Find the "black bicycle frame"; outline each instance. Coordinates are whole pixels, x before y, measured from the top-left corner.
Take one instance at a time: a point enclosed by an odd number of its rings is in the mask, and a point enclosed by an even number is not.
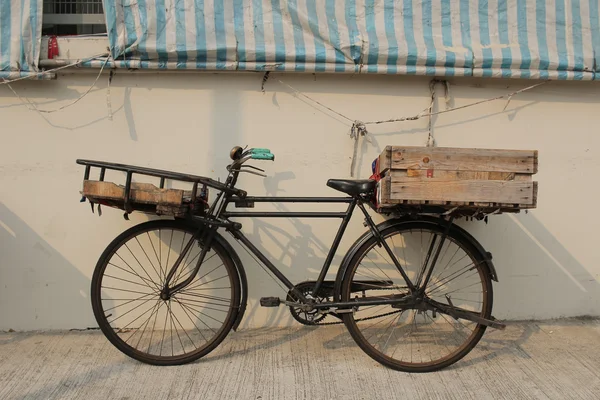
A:
[[[367,225],[387,252],[409,287],[411,293],[415,292],[415,288],[397,259],[378,231],[375,224],[362,203],[368,201],[360,195],[344,197],[267,197],[241,196],[235,187],[239,171],[231,171],[223,185],[228,189],[220,192],[208,211],[206,217],[195,216],[191,218],[209,227],[202,235],[202,239],[205,249],[198,259],[195,269],[185,281],[179,283],[170,289],[168,286],[177,264],[170,272],[161,296],[166,297],[188,285],[196,275],[218,227],[224,227],[251,252],[303,303],[308,302],[307,298],[241,231],[242,224],[230,221],[229,218],[244,217],[251,218],[255,217],[268,218],[341,218],[342,222],[337,232],[311,294],[315,298],[324,281],[355,208],[357,204],[364,214]],[[343,212],[274,212],[248,211],[238,212],[225,210],[232,202],[237,207],[254,207],[254,203],[333,203],[348,204],[347,210]],[[397,303],[399,299],[382,299],[378,300],[368,300],[369,304],[390,304]],[[314,307],[321,308],[329,307],[330,303],[320,303]],[[334,302],[336,306],[347,307],[344,303]]]
[[[312,292],[315,297],[322,284],[330,267],[354,210],[360,199],[351,197],[246,197],[244,200],[246,204],[263,203],[328,203],[349,204],[345,212],[260,212],[256,211],[244,212],[231,212],[225,211],[220,215],[225,218],[242,217],[295,218],[341,218],[342,222],[338,229],[332,245],[325,260]],[[232,235],[251,251],[288,289],[292,290],[302,301],[307,301],[306,297],[300,291],[295,289],[293,284],[239,229],[231,230]],[[229,203],[236,201],[230,199]],[[366,214],[367,219],[371,217]]]

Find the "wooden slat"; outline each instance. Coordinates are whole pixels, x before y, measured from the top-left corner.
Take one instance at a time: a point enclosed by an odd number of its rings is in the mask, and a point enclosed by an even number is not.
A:
[[[177,206],[162,204],[158,204],[156,207],[156,213],[160,215],[184,216],[188,210],[188,208],[184,205]]]
[[[393,170],[397,169],[426,170],[430,169],[452,171],[505,172],[537,174],[538,156],[537,150],[508,150],[486,149],[447,148],[439,147],[412,147],[388,146],[380,156],[380,168],[383,172],[381,164],[387,162],[387,157],[391,158],[390,168]]]
[[[533,182],[480,180],[432,181],[396,182],[392,178],[390,186],[389,200],[408,200],[456,202],[486,202],[520,204],[534,204],[535,199]]]
[[[388,171],[391,167],[391,156],[392,146],[386,146],[382,153],[380,154],[379,159],[379,170],[381,174],[383,174]]]
[[[519,175],[529,178],[524,180],[531,180],[531,175],[517,174],[510,172],[469,171],[460,171],[432,170],[430,171],[421,169],[417,170],[408,169],[410,170],[392,170],[387,173],[395,180],[403,178],[407,181],[445,181],[468,180],[503,180],[507,181],[511,180],[515,180],[516,176]]]
[[[182,204],[184,191],[177,189],[160,189],[151,184],[143,183],[132,183],[130,197],[130,201],[134,203],[155,204],[159,204],[175,206],[179,206]],[[125,188],[110,182],[102,182],[85,180],[83,187],[83,195],[87,197],[102,198],[116,200],[124,200]]]

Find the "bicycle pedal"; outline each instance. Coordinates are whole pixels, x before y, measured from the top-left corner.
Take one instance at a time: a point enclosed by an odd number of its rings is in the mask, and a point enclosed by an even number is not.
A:
[[[263,307],[277,307],[281,304],[281,300],[277,297],[264,297],[260,298],[260,305]]]

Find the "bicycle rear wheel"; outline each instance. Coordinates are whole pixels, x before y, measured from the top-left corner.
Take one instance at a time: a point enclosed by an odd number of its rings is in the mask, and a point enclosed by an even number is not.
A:
[[[193,281],[187,286],[166,300],[161,299],[160,293],[169,270],[183,251],[183,260],[170,283],[171,287],[187,278],[196,266],[203,244],[194,236],[198,228],[177,220],[159,220],[144,223],[133,227],[118,236],[106,249],[98,261],[92,280],[91,297],[94,315],[102,331],[112,344],[125,354],[142,362],[157,365],[175,365],[191,362],[209,353],[225,338],[235,321],[240,301],[240,282],[233,260],[215,238]],[[192,244],[186,253],[186,246],[191,240]]]
[[[449,315],[424,307],[395,308],[390,305],[359,307],[355,312],[344,315],[344,321],[355,342],[372,358],[391,368],[408,372],[429,372],[444,368],[458,361],[472,350],[484,333],[486,326],[462,319],[456,320]],[[491,315],[493,296],[491,280],[484,255],[456,229],[450,229],[425,290],[425,298],[450,306],[468,310],[489,319]],[[341,289],[341,300],[368,299],[391,295],[404,296],[409,293],[408,286],[384,248],[378,247],[376,239],[372,238],[361,247],[349,265]],[[411,221],[383,230],[382,235],[410,279],[418,288],[424,283],[426,274],[424,264],[430,265],[435,251],[445,230],[445,226],[423,221]]]

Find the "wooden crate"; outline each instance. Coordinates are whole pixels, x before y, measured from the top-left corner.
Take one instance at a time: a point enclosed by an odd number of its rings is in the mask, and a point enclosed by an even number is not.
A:
[[[378,188],[378,202],[380,208],[395,207],[400,204],[417,205],[435,205],[447,208],[459,206],[463,208],[491,208],[503,211],[516,211],[523,209],[535,208],[537,204],[537,182],[532,181],[532,175],[538,171],[538,152],[534,150],[506,150],[430,147],[387,146],[379,157],[379,170],[381,177]]]
[[[146,183],[131,183],[130,198],[130,205],[133,210],[164,215],[183,216],[191,210],[191,191],[186,191],[179,189],[161,189],[152,184]],[[86,197],[90,202],[105,205],[116,208],[124,209],[125,187],[111,182],[102,181],[84,180],[82,195]]]

